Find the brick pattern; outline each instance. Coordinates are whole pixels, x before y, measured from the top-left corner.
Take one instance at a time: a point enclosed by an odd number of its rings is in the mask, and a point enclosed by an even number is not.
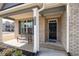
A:
[[[62,20],[61,23],[61,37],[62,43],[66,51],[66,47],[67,43],[66,45],[67,41],[66,42],[67,38],[67,29],[66,31],[67,27],[67,21],[66,12],[64,12],[61,19]]]
[[[79,55],[79,3],[73,3],[69,4],[69,15],[70,13],[69,20],[69,50],[72,56],[73,55]]]

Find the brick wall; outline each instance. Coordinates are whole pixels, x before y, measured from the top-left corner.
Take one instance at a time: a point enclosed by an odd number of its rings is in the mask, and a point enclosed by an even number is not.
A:
[[[69,5],[69,50],[72,56],[73,55],[79,55],[79,2],[78,4],[76,3],[72,3],[70,4]]]

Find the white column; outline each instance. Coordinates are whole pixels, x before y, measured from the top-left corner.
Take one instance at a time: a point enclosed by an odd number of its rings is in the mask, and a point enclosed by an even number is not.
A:
[[[66,9],[67,15],[66,13],[67,17],[67,48],[66,46],[67,50],[66,48],[67,52],[69,52],[69,5],[68,3]]]
[[[2,39],[2,18],[0,18],[0,42],[4,41]]]
[[[34,46],[33,44],[34,48],[33,46],[33,51],[35,54],[38,50],[39,52],[39,15],[38,8],[34,8],[33,11],[34,24]]]

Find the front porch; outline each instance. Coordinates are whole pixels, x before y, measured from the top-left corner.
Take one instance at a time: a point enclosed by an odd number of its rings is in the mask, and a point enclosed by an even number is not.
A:
[[[11,13],[11,11],[7,16],[6,14],[1,16],[5,17],[9,17],[12,18],[15,22],[15,39],[12,39],[8,41],[0,41],[9,46],[15,47],[19,49],[26,50],[24,51],[29,51],[35,53],[40,52],[38,53],[42,52],[40,53],[44,52],[44,53],[46,52],[46,55],[48,55],[47,53],[50,53],[50,55],[54,55],[53,52],[55,53],[57,51],[58,51],[57,53],[60,53],[56,55],[67,55],[65,54],[67,51],[67,41],[65,40],[67,40],[66,36],[67,38],[67,34],[66,32],[67,26],[66,21],[67,23],[66,14],[66,5],[62,4],[59,5],[59,4],[52,7],[51,5],[53,4],[48,4],[47,4],[43,6],[44,10],[41,9],[41,5],[43,4],[34,4],[33,8],[32,6],[27,8],[23,8],[23,9],[16,12]],[[50,6],[50,8],[46,6],[50,5],[48,6]],[[41,55],[45,55],[45,54],[41,54]],[[40,9],[38,8],[39,6],[40,8]],[[45,52],[44,51],[45,48]],[[35,6],[36,5],[38,6]],[[1,33],[2,35],[2,32]]]

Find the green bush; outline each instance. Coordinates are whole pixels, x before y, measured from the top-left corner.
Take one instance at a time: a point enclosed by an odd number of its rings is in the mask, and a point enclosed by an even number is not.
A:
[[[23,55],[21,50],[17,50],[19,49],[15,50],[14,55],[17,56],[22,56]]]

